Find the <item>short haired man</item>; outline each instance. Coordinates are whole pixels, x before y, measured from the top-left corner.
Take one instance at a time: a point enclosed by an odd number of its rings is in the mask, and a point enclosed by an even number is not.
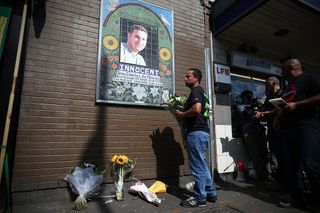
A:
[[[284,190],[284,186],[286,182],[284,175],[283,152],[284,154],[283,147],[283,140],[282,133],[281,129],[274,127],[274,120],[277,112],[277,108],[272,104],[268,100],[281,97],[281,88],[279,79],[275,76],[270,76],[266,81],[266,88],[265,92],[266,96],[266,99],[263,105],[263,110],[260,112],[256,112],[254,117],[258,119],[260,118],[265,120],[267,123],[268,131],[267,133],[268,143],[270,151],[272,163],[277,166],[275,169],[274,177],[278,182],[267,188],[270,190]]]
[[[299,208],[306,208],[306,203],[304,195],[304,187],[301,176],[301,164],[310,182],[312,192],[316,203],[320,204],[320,119],[319,115],[320,103],[320,79],[316,76],[304,73],[300,61],[297,59],[289,59],[283,63],[282,70],[282,76],[289,82],[281,97],[288,103],[284,106],[283,113],[283,130],[285,150],[285,172],[287,180],[289,192],[291,196],[293,206]]]
[[[148,34],[146,29],[143,27],[139,25],[131,25],[129,29],[127,36],[127,41],[126,43],[122,42],[121,45],[120,62],[139,65],[146,66],[146,64],[144,58],[138,53],[141,51],[146,47]]]
[[[177,119],[184,119],[186,124],[186,142],[188,157],[189,168],[190,168],[195,179],[194,196],[180,202],[180,205],[188,208],[205,206],[206,202],[215,202],[217,198],[217,193],[215,187],[214,187],[212,178],[206,162],[206,151],[210,143],[209,127],[207,122],[209,115],[209,101],[202,87],[199,86],[203,75],[199,69],[192,68],[187,71],[185,77],[185,83],[191,90],[185,105],[183,112],[177,112],[176,115]]]

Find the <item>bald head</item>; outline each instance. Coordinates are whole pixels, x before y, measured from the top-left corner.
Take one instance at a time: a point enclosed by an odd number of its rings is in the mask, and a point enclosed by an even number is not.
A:
[[[300,61],[297,59],[289,59],[283,63],[282,70],[282,75],[286,80],[291,81],[293,80],[301,74],[303,73],[302,67]]]

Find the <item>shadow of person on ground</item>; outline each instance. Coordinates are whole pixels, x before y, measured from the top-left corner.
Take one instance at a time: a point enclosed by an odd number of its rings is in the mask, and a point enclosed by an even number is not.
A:
[[[279,202],[286,202],[288,197],[288,193],[284,191],[282,192],[271,191],[267,189],[267,188],[273,184],[275,182],[259,181],[246,179],[248,181],[240,182],[235,179],[232,179],[236,176],[230,177],[232,176],[231,174],[229,179],[228,177],[226,181],[224,177],[223,179],[220,174],[215,170],[215,182],[218,186],[217,189],[227,191],[233,191],[243,193],[255,198],[278,206]]]
[[[219,173],[215,170],[215,182],[224,190],[236,191],[247,194],[263,201],[277,205],[281,202],[285,202],[288,198],[288,194],[283,187],[282,191],[279,187],[281,186],[276,186],[278,182],[272,182],[260,180],[253,180],[249,178],[246,170],[244,176],[247,181],[240,183],[236,180],[237,175],[235,170],[233,174],[230,174],[228,179],[229,180],[225,181],[221,178]],[[234,163],[228,165],[235,168],[236,163],[241,161],[245,163],[249,161],[246,156],[246,151],[243,143],[238,139],[230,139],[228,137],[224,138],[221,138],[222,148],[222,153],[228,153],[231,158],[232,158]],[[226,167],[225,171],[233,169]],[[279,188],[279,191],[276,189]]]
[[[190,193],[189,191],[184,189],[180,187],[179,177],[181,174],[180,170],[180,166],[184,164],[184,158],[182,149],[180,143],[177,142],[174,137],[174,133],[173,129],[169,127],[165,127],[161,133],[159,128],[153,131],[153,133],[150,137],[152,141],[152,145],[154,152],[156,156],[157,166],[157,179],[163,182],[167,185],[167,192],[181,199],[187,198]]]

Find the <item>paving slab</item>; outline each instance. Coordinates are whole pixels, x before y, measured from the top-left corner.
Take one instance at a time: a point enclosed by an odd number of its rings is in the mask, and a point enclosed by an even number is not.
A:
[[[163,193],[157,194],[161,201],[161,205],[157,206],[142,199],[137,195],[129,194],[128,190],[125,190],[124,201],[117,201],[113,198],[97,198],[88,202],[88,207],[79,212],[86,213],[125,213],[129,212],[146,213],[188,213],[197,212],[202,213],[212,212],[235,213],[261,213],[265,212],[272,213],[296,213],[307,212],[293,208],[283,208],[276,206],[280,201],[288,198],[288,194],[284,193],[279,193],[267,191],[266,187],[273,183],[261,182],[239,182],[235,180],[221,181],[217,184],[218,199],[216,203],[207,203],[205,207],[189,208],[181,207],[179,204],[181,200],[191,195],[191,191],[185,188],[186,184],[192,181],[192,177],[183,177],[179,179],[179,187],[175,186],[169,187],[167,193]],[[53,189],[24,192],[17,192],[12,194],[13,198],[13,213],[51,213],[78,212],[72,209],[76,195],[68,188]],[[114,184],[104,184],[102,195],[105,196],[113,195],[114,191]],[[143,181],[148,187],[157,180],[145,180]],[[128,189],[133,182],[125,182],[125,189]]]

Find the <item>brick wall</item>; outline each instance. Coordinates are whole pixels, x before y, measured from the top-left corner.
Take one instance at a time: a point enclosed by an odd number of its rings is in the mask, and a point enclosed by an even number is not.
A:
[[[168,176],[189,174],[186,157],[178,127],[174,118],[167,112],[161,109],[135,106],[126,106],[95,103],[96,75],[100,1],[96,0],[47,0],[46,5],[46,23],[39,39],[35,39],[33,26],[29,32],[26,66],[25,70],[15,155],[12,191],[20,191],[65,186],[65,182],[61,181],[72,168],[84,161],[93,161],[104,167],[108,167],[109,161],[113,154],[120,153],[126,154],[131,158],[137,158],[137,165],[133,174],[136,178],[155,178],[160,175]],[[147,2],[173,10],[174,14],[175,68],[176,94],[188,94],[189,90],[184,86],[184,78],[185,70],[190,67],[198,67],[204,71],[204,49],[207,45],[208,30],[205,26],[202,6],[198,0],[162,0],[152,1]],[[150,136],[158,127],[161,133],[164,129],[166,133],[160,140],[152,140]],[[175,142],[170,134],[172,128]],[[106,181],[112,180],[107,176]]]

